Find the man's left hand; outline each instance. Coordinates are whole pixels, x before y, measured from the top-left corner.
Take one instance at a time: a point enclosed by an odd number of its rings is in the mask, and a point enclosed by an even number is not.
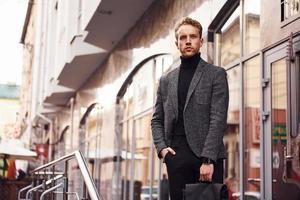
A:
[[[214,165],[212,164],[202,164],[200,168],[200,176],[199,181],[212,182],[212,177],[214,170]]]

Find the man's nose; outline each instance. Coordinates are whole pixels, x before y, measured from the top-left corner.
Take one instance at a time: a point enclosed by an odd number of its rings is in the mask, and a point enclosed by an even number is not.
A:
[[[187,37],[186,42],[186,44],[191,44],[191,38],[189,37]]]

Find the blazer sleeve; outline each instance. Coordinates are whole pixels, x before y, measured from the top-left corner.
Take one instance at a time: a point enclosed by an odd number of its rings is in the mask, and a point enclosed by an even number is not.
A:
[[[153,140],[157,151],[158,157],[161,158],[160,153],[160,152],[162,149],[167,147],[164,136],[165,129],[164,128],[164,112],[162,96],[162,91],[163,77],[161,77],[159,83],[159,85],[157,91],[156,103],[155,104],[154,111],[151,122],[151,127]]]
[[[217,68],[219,69],[215,74],[213,81],[212,88],[212,93],[210,109],[210,121],[208,133],[205,142],[203,150],[201,156],[212,159],[212,160],[216,161],[219,152],[220,146],[223,142],[224,133],[226,128],[227,120],[227,115],[229,99],[229,93],[227,77],[226,71],[222,68]]]

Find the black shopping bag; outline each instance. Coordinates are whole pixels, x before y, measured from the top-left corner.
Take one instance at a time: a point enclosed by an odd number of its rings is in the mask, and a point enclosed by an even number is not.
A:
[[[200,183],[190,184],[186,184],[186,188],[183,191],[184,200],[228,200],[228,191],[226,185],[217,183],[199,182]]]

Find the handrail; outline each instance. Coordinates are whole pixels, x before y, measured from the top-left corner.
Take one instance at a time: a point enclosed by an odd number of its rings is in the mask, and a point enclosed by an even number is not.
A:
[[[46,194],[57,189],[61,187],[62,187],[63,189],[64,185],[65,184],[61,183],[57,185],[55,185],[55,186],[48,189],[43,192],[40,198],[40,200],[43,200]]]
[[[43,187],[45,183],[43,183],[41,184],[36,186],[28,190],[26,194],[26,199],[30,199],[29,196],[31,192],[38,189]]]
[[[64,177],[62,175],[58,175],[54,177],[55,178],[50,179],[45,182],[45,181],[39,185],[36,186],[28,190],[26,194],[26,199],[30,199],[29,198],[30,193],[34,191],[43,187],[44,186],[51,184],[52,182],[60,179]]]
[[[53,172],[51,171],[39,171],[35,172],[35,175],[64,175],[64,172],[58,171]]]
[[[75,158],[78,164],[84,180],[85,184],[87,187],[88,192],[91,199],[92,200],[99,200],[101,199],[99,194],[88,170],[86,162],[81,152],[77,150],[78,151],[74,151],[74,152],[62,157],[48,163],[33,170],[31,173],[35,173],[36,172],[47,168],[57,164],[58,163],[63,161],[67,161],[72,159]]]
[[[31,184],[21,189],[20,190],[18,193],[18,200],[22,200],[25,198],[21,198],[21,194],[22,192],[27,190],[33,187],[33,184]]]
[[[59,162],[68,160],[72,159],[73,156],[74,158],[75,152],[71,153],[67,155],[61,157],[55,160],[45,164],[37,168],[30,172],[33,173],[39,171],[43,169],[45,169],[53,165],[54,165]]]

